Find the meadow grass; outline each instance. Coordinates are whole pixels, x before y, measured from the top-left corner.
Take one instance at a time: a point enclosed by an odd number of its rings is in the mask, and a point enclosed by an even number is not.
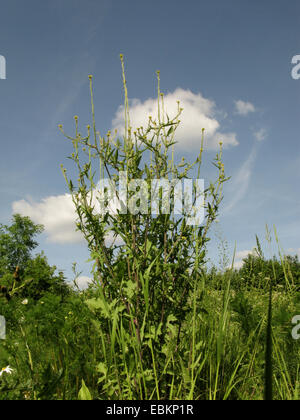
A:
[[[291,337],[291,318],[299,309],[299,295],[296,291],[288,292],[275,287],[271,297],[268,284],[265,288],[248,287],[237,289],[230,284],[237,273],[229,271],[217,276],[203,275],[201,285],[193,291],[189,314],[181,326],[180,337],[178,341],[179,324],[171,319],[167,320],[166,334],[162,346],[160,329],[137,336],[133,320],[113,306],[105,309],[99,307],[98,290],[92,289],[76,295],[63,304],[58,297],[47,295],[40,301],[25,306],[16,298],[8,304],[2,302],[1,309],[8,321],[8,337],[1,344],[0,356],[1,366],[10,365],[14,370],[11,375],[2,375],[0,382],[0,399],[69,399],[88,398],[83,390],[87,389],[92,399],[150,399],[251,400],[262,399],[299,400],[299,343]],[[99,319],[102,310],[107,310],[107,329],[102,328]],[[272,300],[272,320],[268,309],[270,295]],[[270,353],[270,337],[273,345]]]

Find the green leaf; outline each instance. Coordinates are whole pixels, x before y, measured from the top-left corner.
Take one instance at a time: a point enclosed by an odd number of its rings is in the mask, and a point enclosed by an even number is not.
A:
[[[92,398],[91,394],[84,381],[83,379],[82,381],[82,386],[79,392],[78,397],[79,400],[92,400]]]
[[[172,126],[171,126],[168,131],[167,136],[167,137],[174,131],[174,127]]]
[[[100,298],[93,298],[85,301],[85,302],[90,310],[95,313],[95,311],[100,309],[101,311],[101,312],[105,318],[109,318],[110,316],[110,311],[108,306],[106,302]]]
[[[97,372],[101,373],[102,375],[98,380],[98,384],[102,382],[106,379],[107,375],[107,369],[106,365],[102,362],[100,362],[97,367]]]

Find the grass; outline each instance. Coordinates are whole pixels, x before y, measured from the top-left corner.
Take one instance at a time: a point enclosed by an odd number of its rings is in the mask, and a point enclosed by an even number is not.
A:
[[[204,274],[201,285],[193,291],[190,313],[182,327],[178,341],[179,323],[171,318],[167,320],[166,335],[161,348],[161,329],[143,334],[140,338],[136,336],[133,320],[116,307],[103,309],[99,307],[98,290],[89,290],[80,294],[76,293],[64,303],[52,295],[45,296],[42,301],[33,302],[23,305],[16,297],[8,303],[3,301],[0,308],[8,320],[8,338],[0,343],[0,365],[13,367],[12,375],[3,374],[0,380],[0,399],[78,399],[88,391],[93,399],[143,399],[258,400],[263,399],[294,400],[299,398],[299,343],[291,337],[291,317],[300,309],[299,295],[295,292],[287,292],[278,287],[270,294],[267,285],[263,290],[253,287],[237,290],[231,287],[231,278],[235,273],[230,271],[217,278]],[[99,313],[107,310],[108,330],[103,329],[99,322]],[[268,302],[272,302],[273,309],[271,318]],[[216,288],[221,278],[222,284]],[[274,348],[271,354],[271,342]]]

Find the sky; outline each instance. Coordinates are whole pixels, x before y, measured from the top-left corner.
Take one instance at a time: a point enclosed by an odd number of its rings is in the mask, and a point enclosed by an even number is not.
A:
[[[155,108],[157,89],[156,71],[160,70],[161,90],[164,94],[166,108],[173,116],[177,99],[183,108],[181,129],[177,133],[176,155],[193,161],[199,149],[201,129],[205,127],[205,183],[216,175],[208,164],[214,159],[219,141],[223,141],[225,172],[231,179],[226,184],[218,219],[212,230],[208,256],[217,264],[223,247],[231,259],[236,245],[236,266],[240,266],[243,258],[254,248],[256,234],[264,241],[266,223],[271,229],[275,226],[284,252],[300,255],[300,200],[299,193],[300,171],[300,149],[298,136],[300,131],[300,79],[295,78],[297,60],[292,63],[292,58],[300,54],[300,2],[296,0],[191,0],[184,1],[170,0],[147,2],[143,0],[26,0],[2,1],[0,24],[0,188],[1,195],[0,223],[9,224],[14,213],[21,213],[44,225],[45,231],[39,238],[39,251],[44,250],[50,264],[64,271],[68,281],[73,278],[72,263],[76,261],[83,286],[91,275],[87,245],[74,230],[74,212],[60,168],[61,163],[71,169],[67,156],[72,152],[71,143],[59,132],[58,125],[62,123],[67,134],[74,134],[74,115],[78,115],[82,130],[91,122],[88,74],[93,76],[96,122],[101,135],[114,128],[122,126],[123,92],[120,53],[124,54],[126,76],[130,105],[131,123],[138,124]]]

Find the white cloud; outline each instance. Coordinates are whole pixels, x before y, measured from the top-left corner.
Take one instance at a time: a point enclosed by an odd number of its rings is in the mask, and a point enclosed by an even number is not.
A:
[[[243,261],[241,260],[238,260],[234,261],[234,269],[240,270],[238,269],[242,268],[243,264]]]
[[[205,147],[210,150],[217,150],[219,147],[219,141],[223,142],[224,147],[235,146],[239,144],[234,133],[222,133],[220,130],[220,124],[216,118],[219,113],[216,109],[215,104],[212,100],[204,98],[200,93],[196,94],[188,90],[178,88],[172,93],[164,94],[164,109],[170,120],[176,116],[178,109],[177,100],[180,100],[180,106],[183,110],[179,118],[181,122],[175,133],[176,147],[185,150],[199,150],[201,140],[202,128],[205,128]],[[157,105],[157,99],[149,98],[143,102],[138,99],[134,99],[130,100],[130,122],[133,130],[139,127],[147,128],[150,114],[153,120],[158,120]],[[113,129],[117,129],[119,134],[124,135],[124,105],[118,107],[118,109],[112,122]]]
[[[88,288],[89,284],[93,282],[92,278],[91,278],[87,276],[80,276],[76,279],[76,283],[79,289],[84,289]]]
[[[267,130],[265,128],[261,128],[261,129],[255,132],[254,133],[254,137],[255,137],[257,141],[263,141],[267,136]]]
[[[251,255],[253,254],[253,250],[244,250],[240,251],[235,254],[234,267],[234,268],[239,269],[243,266],[243,259],[247,258],[247,257],[250,253]]]
[[[33,222],[44,225],[46,234],[47,234],[50,242],[61,243],[77,243],[83,240],[82,234],[76,230],[75,224],[76,222],[76,215],[74,205],[70,194],[63,194],[65,195],[52,196],[42,199],[41,202],[30,202],[23,200],[13,202],[12,207],[14,213],[20,213],[21,215],[30,217]]]
[[[297,248],[289,248],[286,253],[289,255],[297,255],[300,261],[300,248],[296,249]]]
[[[250,113],[253,112],[257,111],[256,110],[253,104],[249,102],[246,102],[241,100],[237,100],[236,102],[235,100],[236,113],[240,115],[245,116]]]
[[[79,243],[84,241],[84,237],[80,231],[76,231],[76,224],[77,216],[72,198],[70,194],[60,195],[47,197],[38,202],[22,200],[16,201],[12,204],[13,213],[18,213],[24,216],[28,216],[33,222],[44,225],[46,235],[47,235],[50,242],[63,244],[70,243]],[[110,200],[109,207],[110,214],[115,214],[116,200]],[[94,194],[93,200],[94,208],[94,212],[100,212],[100,207],[99,202],[95,199],[96,195]],[[106,238],[106,245],[108,246],[114,239],[112,232],[108,232]],[[115,241],[115,245],[119,245],[123,243],[118,235]]]

